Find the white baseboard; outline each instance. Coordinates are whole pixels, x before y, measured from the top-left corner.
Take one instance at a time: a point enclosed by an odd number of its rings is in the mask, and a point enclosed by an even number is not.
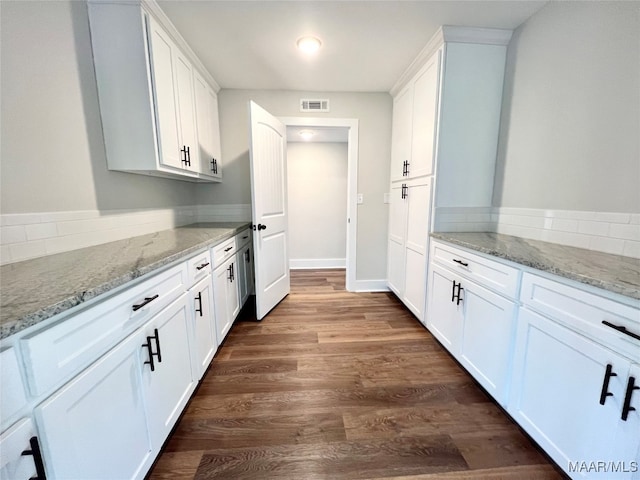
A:
[[[354,291],[359,292],[384,292],[389,291],[387,284],[387,280],[383,279],[379,280],[355,280],[355,287]]]
[[[325,259],[290,259],[290,269],[296,270],[299,269],[327,269],[346,268],[346,258],[327,258]]]

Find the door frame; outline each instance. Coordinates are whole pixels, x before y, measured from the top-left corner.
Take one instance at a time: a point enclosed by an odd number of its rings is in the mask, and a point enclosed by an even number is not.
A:
[[[344,118],[291,117],[277,117],[287,127],[335,127],[348,129],[348,143],[347,202],[346,255],[346,291],[356,291],[356,251],[357,229],[357,187],[359,140],[358,133],[359,123],[358,119]]]

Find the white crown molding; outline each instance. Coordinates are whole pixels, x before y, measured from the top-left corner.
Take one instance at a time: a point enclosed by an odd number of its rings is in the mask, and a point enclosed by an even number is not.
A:
[[[420,70],[438,49],[447,43],[470,43],[490,45],[501,45],[506,46],[509,42],[513,32],[512,30],[488,28],[452,26],[441,26],[430,40],[400,77],[391,89],[390,93],[394,98]]]

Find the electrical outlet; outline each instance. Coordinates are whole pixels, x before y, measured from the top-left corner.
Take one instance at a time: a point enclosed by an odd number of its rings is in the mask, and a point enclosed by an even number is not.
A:
[[[357,194],[357,204],[363,204],[364,202],[363,198],[363,194]]]

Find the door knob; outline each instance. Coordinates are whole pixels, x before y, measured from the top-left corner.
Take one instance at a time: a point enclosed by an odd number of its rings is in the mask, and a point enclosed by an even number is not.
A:
[[[258,224],[257,229],[258,227],[258,231],[262,230],[266,230],[266,225],[260,224]]]

